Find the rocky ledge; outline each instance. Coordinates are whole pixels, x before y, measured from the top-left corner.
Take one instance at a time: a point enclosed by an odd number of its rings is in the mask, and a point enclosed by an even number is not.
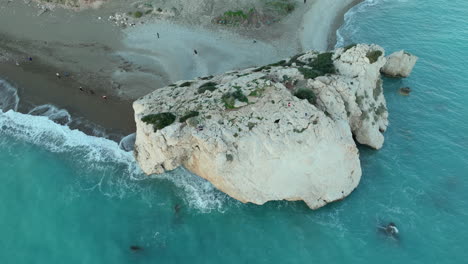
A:
[[[358,44],[325,53],[311,51],[270,65],[181,82],[159,89],[133,103],[137,128],[135,157],[146,174],[158,174],[182,166],[209,181],[220,190],[240,201],[261,204],[271,200],[304,200],[312,210],[347,196],[357,187],[361,176],[359,153],[354,140],[376,149],[382,148],[384,140],[383,134],[388,124],[388,112],[383,94],[380,73],[387,60],[381,47],[374,45],[364,45]]]

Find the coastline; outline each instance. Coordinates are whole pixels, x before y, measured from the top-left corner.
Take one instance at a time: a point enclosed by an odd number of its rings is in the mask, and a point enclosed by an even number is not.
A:
[[[220,28],[204,28],[165,21],[158,21],[123,30],[108,21],[98,20],[98,16],[104,17],[108,10],[105,5],[99,9],[76,12],[58,8],[44,16],[30,17],[38,8],[20,3],[14,3],[16,10],[28,6],[15,16],[3,17],[5,21],[13,19],[21,20],[23,16],[29,16],[28,20],[23,23],[32,25],[24,27],[24,32],[13,32],[6,27],[0,27],[0,35],[5,36],[0,43],[0,49],[9,51],[13,58],[5,61],[0,60],[0,77],[12,82],[18,89],[21,100],[19,110],[25,114],[32,105],[49,104],[68,110],[73,117],[79,117],[123,135],[132,133],[135,129],[131,104],[134,100],[158,88],[179,80],[194,78],[252,66],[267,64],[309,49],[323,50],[334,45],[336,38],[336,31],[344,21],[343,15],[353,6],[363,0],[345,0],[333,3],[331,7],[328,0],[315,0],[308,9],[297,10],[297,16],[290,16],[277,24],[258,30],[235,32]],[[70,72],[70,77],[56,78],[55,72]],[[154,32],[161,32],[161,41],[156,39]],[[67,32],[70,27],[79,28],[73,33]],[[31,62],[24,62],[29,55],[35,59]],[[199,52],[198,56],[193,55],[194,48]],[[291,43],[293,36],[297,40]],[[312,37],[311,43],[305,43]],[[93,90],[94,94],[90,94],[88,90]],[[68,23],[59,24],[60,20]],[[21,39],[24,34],[29,37]],[[86,92],[80,91],[83,86]],[[256,34],[261,30],[264,34]],[[300,28],[295,32],[290,30]],[[16,67],[19,57],[20,63]],[[107,99],[102,99],[103,94]]]
[[[347,12],[348,12],[354,7],[360,4],[366,0],[355,0],[350,3],[344,8],[343,8],[339,14],[335,19],[332,26],[332,30],[329,32],[328,41],[328,50],[331,50],[335,48],[337,41],[337,32],[344,23],[345,21],[344,19]]]
[[[336,43],[336,32],[344,21],[344,15],[348,10],[363,0],[344,0],[340,2],[322,1],[316,1],[313,7],[304,16],[303,21],[303,25],[300,39],[303,50],[314,49],[324,51],[334,47],[331,43]],[[336,14],[334,16],[329,14]]]

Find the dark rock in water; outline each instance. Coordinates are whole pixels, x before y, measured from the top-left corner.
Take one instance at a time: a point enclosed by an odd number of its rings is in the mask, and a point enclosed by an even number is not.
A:
[[[390,223],[384,226],[379,226],[378,229],[387,236],[392,237],[396,239],[398,238],[399,232],[399,231],[395,223],[391,222]]]
[[[178,214],[181,208],[181,205],[180,204],[176,204],[174,208],[175,213]]]
[[[133,251],[138,251],[143,250],[143,248],[139,246],[133,245],[129,247],[131,248],[130,249]]]
[[[400,88],[399,92],[401,93],[399,94],[405,95],[409,95],[411,91],[412,90],[408,87],[402,87],[404,88]]]

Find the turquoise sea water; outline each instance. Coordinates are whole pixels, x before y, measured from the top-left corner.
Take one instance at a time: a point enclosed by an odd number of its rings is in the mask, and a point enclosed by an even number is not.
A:
[[[260,206],[242,204],[217,191],[208,183],[182,170],[145,180],[133,160],[131,153],[120,150],[117,143],[71,130],[42,117],[24,115],[11,111],[0,116],[0,263],[291,263],[466,263],[468,230],[468,77],[464,68],[468,57],[468,1],[414,0],[376,0],[364,2],[347,13],[346,23],[339,32],[339,45],[357,42],[377,43],[390,52],[403,48],[421,57],[411,77],[403,80],[385,79],[384,88],[390,114],[390,124],[384,148],[378,151],[360,148],[363,175],[360,185],[347,199],[316,211],[309,210],[303,203],[273,202]],[[377,231],[378,224],[394,221],[400,230],[400,240],[386,237]],[[400,96],[397,89],[408,85],[413,91],[409,97]],[[134,253],[128,248],[134,244],[144,249]]]

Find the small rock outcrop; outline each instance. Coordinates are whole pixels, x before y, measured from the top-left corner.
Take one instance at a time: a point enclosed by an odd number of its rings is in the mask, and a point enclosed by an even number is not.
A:
[[[384,141],[383,133],[388,125],[388,115],[379,72],[386,62],[383,49],[378,46],[361,44],[325,53],[309,52],[266,66],[230,72],[215,77],[211,76],[181,82],[159,89],[133,103],[137,127],[135,157],[146,174],[161,173],[182,166],[209,181],[220,190],[240,201],[261,204],[271,200],[303,200],[314,209],[347,196],[357,187],[361,176],[359,153],[353,137],[360,143],[376,149],[381,148]]]
[[[381,70],[383,74],[393,77],[408,77],[412,71],[418,59],[419,58],[405,51],[401,50],[393,53],[387,58],[387,62]]]
[[[407,96],[410,94],[411,90],[411,88],[407,87],[403,87],[399,89],[400,94]]]

